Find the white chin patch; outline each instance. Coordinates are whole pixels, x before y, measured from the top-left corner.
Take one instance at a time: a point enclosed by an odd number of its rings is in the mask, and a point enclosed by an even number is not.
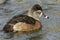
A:
[[[45,18],[48,18],[48,16],[45,16]]]

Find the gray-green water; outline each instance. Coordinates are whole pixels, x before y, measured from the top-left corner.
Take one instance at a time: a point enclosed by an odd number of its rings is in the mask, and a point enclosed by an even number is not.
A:
[[[37,3],[41,5],[43,9],[44,13],[50,17],[49,19],[46,19],[42,17],[40,18],[42,25],[43,25],[42,30],[38,31],[39,32],[28,33],[26,34],[18,33],[14,35],[12,34],[8,35],[10,34],[6,34],[2,32],[0,32],[0,40],[60,40],[60,0],[11,0],[9,1],[5,4],[1,4],[0,7],[0,30],[2,30],[2,29],[7,22],[15,15],[21,14],[22,13],[26,10],[27,10],[35,4],[37,4]],[[10,39],[5,39],[8,38]],[[10,37],[11,35],[11,39]]]

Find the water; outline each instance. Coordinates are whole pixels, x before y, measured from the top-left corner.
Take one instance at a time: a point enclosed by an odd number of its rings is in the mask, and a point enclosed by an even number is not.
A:
[[[46,19],[42,17],[40,19],[43,26],[41,31],[40,29],[38,32],[26,33],[27,34],[22,33],[18,33],[14,34],[16,33],[12,33],[8,34],[10,33],[7,34],[3,32],[0,32],[0,40],[60,40],[60,1],[58,0],[59,1],[53,0],[9,0],[9,2],[8,0],[6,4],[0,4],[0,30],[2,30],[2,29],[7,22],[15,15],[17,15],[23,13],[24,13],[24,11],[29,9],[29,7],[30,9],[32,5],[33,7],[33,5],[38,3],[39,4],[42,6],[44,13],[50,17],[49,19]]]

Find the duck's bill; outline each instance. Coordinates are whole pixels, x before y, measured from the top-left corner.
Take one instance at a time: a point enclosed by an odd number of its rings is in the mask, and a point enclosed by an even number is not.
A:
[[[45,15],[44,14],[44,18],[50,19],[49,18],[49,17]]]

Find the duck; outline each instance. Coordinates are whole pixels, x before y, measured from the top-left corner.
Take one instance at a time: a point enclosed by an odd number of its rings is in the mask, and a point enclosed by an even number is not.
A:
[[[42,28],[42,23],[41,25],[40,17],[43,16],[48,19],[50,18],[44,14],[42,9],[40,5],[38,4],[33,5],[31,8],[30,7],[27,13],[27,15],[22,14],[18,15],[17,15],[13,17],[7,22],[3,28],[3,31],[6,32],[28,32],[35,31]]]

